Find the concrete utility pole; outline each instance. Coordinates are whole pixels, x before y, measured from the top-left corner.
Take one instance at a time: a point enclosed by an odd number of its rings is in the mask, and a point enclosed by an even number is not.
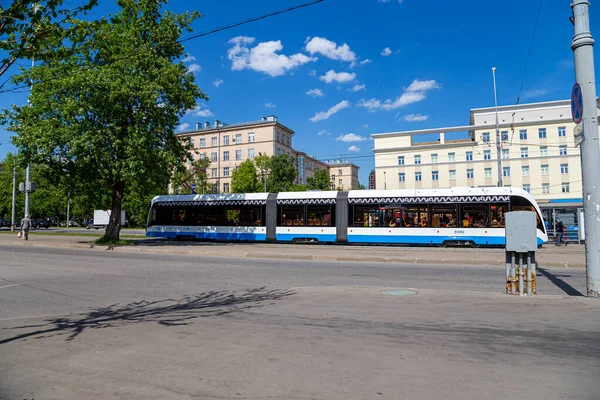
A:
[[[30,179],[30,165],[28,162],[26,170],[25,195],[25,210],[24,214],[29,216],[30,212],[30,206],[29,208],[30,202],[30,188],[31,184]]]
[[[572,0],[574,32],[571,47],[574,53],[576,81],[580,84],[583,100],[582,126],[585,140],[581,145],[581,155],[583,186],[583,194],[585,233],[585,248],[587,271],[587,297],[600,298],[600,179],[598,175],[600,168],[600,148],[598,130],[598,116],[595,81],[593,48],[594,42],[590,31],[589,12],[589,2],[585,0]]]
[[[16,192],[17,188],[16,175],[16,151],[13,158],[13,183],[12,196],[11,217],[11,231],[14,232],[15,230],[16,204]]]
[[[503,174],[501,156],[501,140],[499,128],[498,109],[497,97],[496,82],[496,67],[492,67],[493,79],[494,90],[495,110],[495,117],[496,137],[497,159],[497,171],[498,178],[497,185],[499,187],[503,187]]]

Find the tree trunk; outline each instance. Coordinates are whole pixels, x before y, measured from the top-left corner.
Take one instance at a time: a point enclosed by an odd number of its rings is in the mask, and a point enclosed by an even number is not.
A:
[[[105,231],[104,239],[110,239],[119,240],[120,231],[121,227],[121,217],[122,203],[124,191],[124,182],[120,182],[113,185],[111,189],[112,191],[112,199],[111,212],[108,225]]]

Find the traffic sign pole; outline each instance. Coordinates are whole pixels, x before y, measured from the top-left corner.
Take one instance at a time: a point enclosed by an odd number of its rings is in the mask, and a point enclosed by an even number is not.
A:
[[[574,32],[571,47],[574,53],[576,82],[580,84],[582,104],[581,108],[583,131],[586,140],[580,145],[582,170],[585,238],[586,269],[587,283],[587,297],[600,298],[600,178],[598,174],[600,170],[600,147],[598,139],[598,112],[596,96],[593,49],[594,41],[590,32],[589,11],[589,0],[568,0],[572,1]]]

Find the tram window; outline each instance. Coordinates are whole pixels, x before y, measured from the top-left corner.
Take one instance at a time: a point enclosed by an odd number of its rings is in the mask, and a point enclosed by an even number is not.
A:
[[[307,226],[335,226],[335,222],[334,217],[332,214],[332,209],[328,206],[307,206]]]
[[[402,221],[402,211],[400,206],[386,206],[383,212],[383,220],[384,226],[389,227],[399,227],[403,226]]]
[[[461,227],[468,228],[484,228],[489,226],[488,208],[487,205],[461,205]]]
[[[511,199],[511,211],[530,211],[536,213],[537,228],[544,232],[545,230],[544,224],[539,215],[531,203],[527,199],[522,197],[512,196]]]
[[[304,217],[304,206],[282,206],[280,216],[281,214],[281,222],[280,226],[305,226]]]
[[[405,227],[429,227],[430,225],[428,218],[428,206],[420,205],[415,205],[417,206],[402,207],[402,214]]]
[[[491,219],[490,227],[495,228],[499,228],[497,227],[504,228],[505,226],[505,218],[504,214],[508,211],[508,204],[491,204],[490,207],[490,221]]]
[[[457,205],[431,205],[431,227],[457,227]]]
[[[356,206],[354,210],[354,227],[380,227],[380,221],[381,213],[378,206]]]

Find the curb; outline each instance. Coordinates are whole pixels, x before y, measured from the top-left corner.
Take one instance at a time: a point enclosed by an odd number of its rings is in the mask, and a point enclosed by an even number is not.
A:
[[[132,246],[110,246],[74,243],[65,243],[15,242],[0,242],[0,246],[4,245],[65,248],[98,251],[113,251],[135,253],[169,254],[174,255],[192,255],[231,258],[274,259],[314,261],[359,262],[379,262],[383,263],[449,265],[463,266],[467,265],[478,266],[504,266],[504,259],[478,260],[469,259],[463,260],[457,260],[457,258],[446,258],[384,257],[346,256],[324,255],[309,255],[274,253],[254,253],[244,252],[237,255],[225,255],[220,252],[208,250],[194,250],[179,248],[175,249],[143,248]],[[542,268],[586,268],[585,263],[556,262],[543,262]]]

